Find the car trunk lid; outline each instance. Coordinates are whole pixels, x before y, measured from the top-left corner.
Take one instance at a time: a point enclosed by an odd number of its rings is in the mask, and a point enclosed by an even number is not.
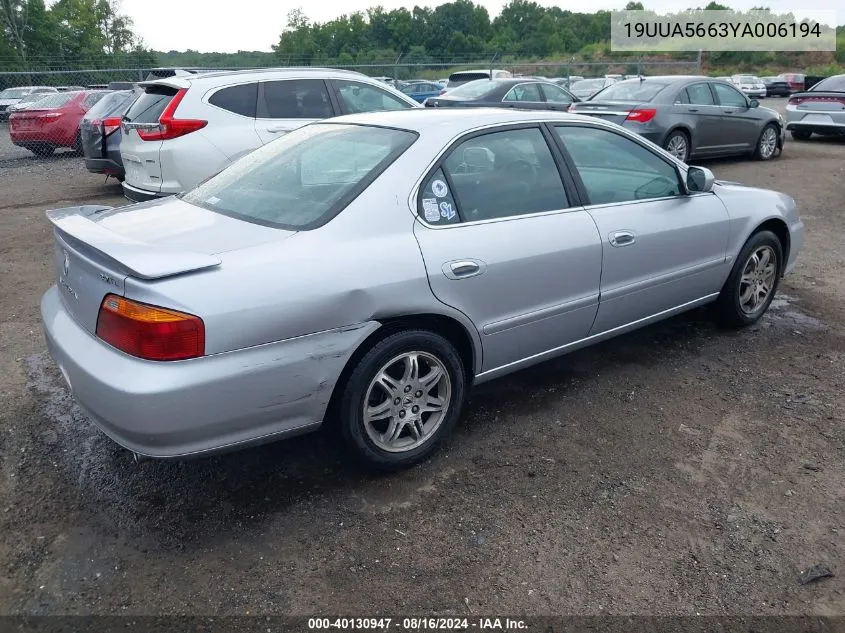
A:
[[[614,101],[584,101],[573,103],[569,110],[570,113],[582,114],[592,116],[618,124],[622,124],[628,117],[632,111],[640,107],[636,102]]]
[[[145,280],[154,280],[213,268],[222,264],[221,253],[291,236],[294,232],[275,229],[238,220],[171,198],[117,208],[102,206],[80,206],[47,211],[47,216],[54,227],[54,260],[57,282],[64,304],[80,325],[94,333],[102,299],[109,293],[123,295],[125,280],[130,276]]]
[[[837,113],[845,111],[845,93],[841,92],[819,92],[807,92],[795,94],[789,99],[788,105],[795,108],[798,112],[818,112]]]

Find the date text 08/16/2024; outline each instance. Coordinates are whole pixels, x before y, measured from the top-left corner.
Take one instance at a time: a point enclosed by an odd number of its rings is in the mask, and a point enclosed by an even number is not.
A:
[[[470,630],[527,630],[528,626],[524,620],[504,617],[479,617],[475,618],[457,617],[410,617],[394,618],[384,617],[362,618],[309,618],[307,624],[310,631],[331,630],[344,630],[357,631],[361,630],[378,631]]]

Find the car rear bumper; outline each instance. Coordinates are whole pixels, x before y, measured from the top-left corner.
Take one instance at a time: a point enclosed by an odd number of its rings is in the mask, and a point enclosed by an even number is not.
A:
[[[129,200],[133,202],[142,202],[170,196],[175,194],[170,193],[154,192],[142,189],[129,185],[124,181],[122,184],[124,196]]]
[[[85,157],[85,166],[88,171],[94,173],[100,173],[114,176],[123,177],[125,172],[123,166],[119,163],[109,158],[91,158]]]
[[[41,301],[42,321],[48,348],[79,405],[105,434],[122,446],[138,454],[158,458],[176,458],[243,447],[313,430],[321,423],[337,379],[355,348],[380,325],[373,321],[354,327],[328,331],[287,340],[185,361],[157,362],[133,358],[108,346],[77,324],[66,310],[56,285],[47,291]]]

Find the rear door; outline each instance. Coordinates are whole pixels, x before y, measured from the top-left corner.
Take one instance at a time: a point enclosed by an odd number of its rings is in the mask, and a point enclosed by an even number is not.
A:
[[[714,95],[708,82],[697,82],[687,86],[684,91],[687,103],[680,104],[680,109],[689,123],[692,131],[691,140],[691,153],[701,155],[713,154],[721,152],[727,144],[732,142],[731,136],[722,128],[722,110],[716,103]]]
[[[726,151],[742,151],[751,150],[756,144],[760,135],[759,119],[751,108],[748,99],[740,92],[731,86],[719,82],[715,82],[711,84],[721,112],[720,120],[722,132],[729,136],[722,148]]]
[[[177,93],[178,89],[169,85],[153,84],[145,87],[144,91],[132,105],[123,117],[121,150],[121,155],[125,170],[125,181],[128,185],[152,192],[161,192],[162,176],[160,158],[160,152],[163,142],[159,140],[143,140],[138,131],[157,129],[160,117]]]
[[[335,111],[326,82],[321,79],[291,79],[259,82],[257,109],[254,127],[261,144],[266,144],[287,133],[314,121],[329,118],[335,115]]]
[[[542,129],[534,124],[490,129],[465,136],[424,179],[417,204],[419,220],[414,229],[423,257],[432,291],[439,300],[463,312],[472,320],[482,337],[483,373],[559,348],[586,336],[597,312],[601,265],[601,243],[593,220],[567,192],[563,182],[572,184],[567,171],[561,171]]]
[[[538,83],[526,83],[522,84],[518,84],[511,88],[502,100],[503,105],[513,108],[536,109],[544,110],[549,109],[549,105],[544,99],[540,92],[540,88]]]

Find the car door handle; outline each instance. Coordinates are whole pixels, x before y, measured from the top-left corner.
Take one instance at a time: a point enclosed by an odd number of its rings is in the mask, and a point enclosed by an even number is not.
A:
[[[734,111],[733,109],[727,110],[727,109],[723,112],[729,114],[734,113]]]
[[[478,273],[480,271],[480,267],[476,262],[470,261],[459,261],[450,263],[450,269],[455,276],[456,277],[464,277]]]
[[[634,233],[629,231],[615,231],[610,234],[608,239],[610,244],[615,247],[620,247],[632,245],[636,242],[636,237]]]
[[[269,127],[268,126],[267,131],[271,133],[281,133],[289,131],[288,128],[279,126],[274,126],[276,127]]]
[[[695,113],[699,111],[699,109],[695,108],[690,108],[689,107],[688,112]]]

